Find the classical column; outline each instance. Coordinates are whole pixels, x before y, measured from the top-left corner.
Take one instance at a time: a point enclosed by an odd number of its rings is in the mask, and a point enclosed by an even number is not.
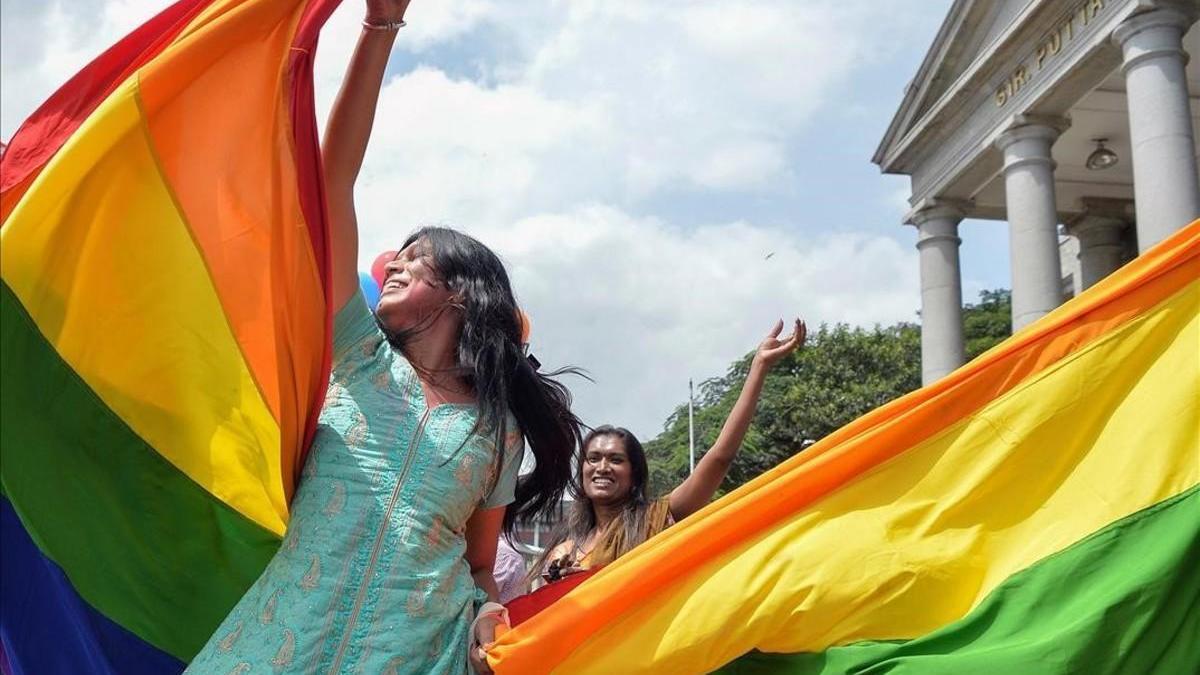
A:
[[[1125,261],[1124,231],[1128,224],[1123,219],[1109,215],[1085,213],[1069,225],[1068,231],[1079,240],[1080,283],[1082,288],[1086,289],[1118,269]]]
[[[1159,8],[1130,17],[1115,30],[1113,36],[1123,52],[1132,152],[1132,162],[1139,248],[1144,251],[1200,216],[1200,175],[1197,168],[1195,141],[1191,124],[1185,67],[1187,56],[1182,45],[1182,36],[1196,18],[1182,9],[1166,4]]]
[[[996,146],[1003,152],[1006,208],[1010,231],[1010,250],[1012,285],[1012,316],[1014,333],[1062,304],[1061,269],[1058,249],[1057,214],[1054,181],[1055,163],[1051,156],[1051,145],[1068,125],[1064,119],[1022,115],[997,139]]]
[[[917,246],[920,264],[921,298],[922,384],[928,384],[950,373],[965,362],[959,248],[961,241],[957,233],[957,227],[965,213],[957,203],[933,201],[930,205],[915,211],[908,220],[919,229]]]

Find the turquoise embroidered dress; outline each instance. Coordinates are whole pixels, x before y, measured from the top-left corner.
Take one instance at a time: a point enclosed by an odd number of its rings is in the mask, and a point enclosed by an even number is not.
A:
[[[420,384],[409,362],[388,344],[359,293],[335,317],[333,367],[325,405],[292,507],[290,524],[279,552],[193,661],[186,672],[246,675],[258,673],[466,673],[468,630],[477,604],[486,598],[476,588],[465,558],[465,523],[476,509],[503,506],[511,502],[523,447],[512,416],[503,469],[490,435],[471,435],[477,415],[474,405],[448,404],[428,409]]]

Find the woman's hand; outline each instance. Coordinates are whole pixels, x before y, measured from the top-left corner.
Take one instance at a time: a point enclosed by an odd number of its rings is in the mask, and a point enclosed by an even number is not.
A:
[[[771,367],[788,354],[805,344],[806,336],[806,324],[801,320],[796,318],[793,333],[781,340],[779,336],[784,326],[783,321],[779,320],[765,339],[760,343],[753,360],[767,368]]]
[[[478,644],[474,644],[469,651],[469,661],[473,672],[486,675],[493,673],[487,661],[485,648]]]
[[[470,645],[468,654],[470,665],[475,673],[493,673],[486,657],[486,647],[494,642],[499,636],[499,631],[501,626],[508,628],[510,623],[507,611],[503,606],[493,602],[487,602],[480,609],[479,614],[472,624],[470,632]]]
[[[366,20],[370,23],[379,23],[398,22],[403,20],[410,0],[367,0]]]

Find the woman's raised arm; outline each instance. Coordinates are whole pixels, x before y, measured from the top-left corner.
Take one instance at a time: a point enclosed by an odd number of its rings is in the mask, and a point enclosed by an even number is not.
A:
[[[410,0],[368,0],[365,19],[357,45],[329,117],[322,145],[322,158],[331,234],[332,277],[334,310],[341,308],[357,289],[358,232],[354,201],[354,185],[360,170],[372,128],[378,99],[391,49]]]
[[[778,339],[784,324],[779,321],[757,350],[741,392],[712,447],[703,456],[690,476],[669,494],[669,504],[672,515],[677,521],[687,517],[708,503],[726,476],[749,428],[768,372],[775,363],[804,343],[806,336],[806,326],[797,318],[793,333],[782,340]]]

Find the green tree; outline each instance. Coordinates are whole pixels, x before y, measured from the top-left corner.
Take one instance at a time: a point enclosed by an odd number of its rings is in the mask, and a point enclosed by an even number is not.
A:
[[[1011,291],[1003,289],[985,290],[980,293],[980,301],[976,304],[969,304],[964,307],[964,335],[967,360],[971,360],[1006,339],[1011,333]]]
[[[743,484],[808,445],[867,412],[920,386],[920,327],[912,323],[900,323],[889,327],[857,328],[844,325],[823,326],[809,336],[807,347],[783,360],[769,373],[753,424],[723,486],[722,493]],[[695,415],[697,453],[703,453],[715,440],[736,399],[746,375],[752,353],[733,363],[725,375],[700,384]],[[661,434],[646,444],[652,488],[659,495],[679,484],[688,473],[688,423],[686,401],[668,419]],[[964,306],[964,324],[968,358],[973,358],[1006,338],[1010,332],[1010,293],[1004,290],[981,292],[980,303]]]

